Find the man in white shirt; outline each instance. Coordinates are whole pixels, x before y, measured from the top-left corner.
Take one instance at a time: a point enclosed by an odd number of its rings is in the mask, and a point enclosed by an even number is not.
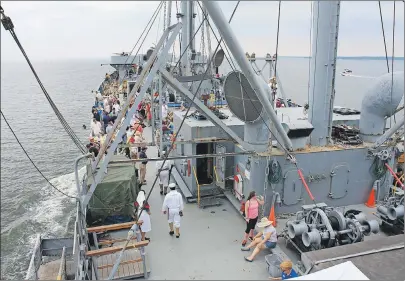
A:
[[[103,98],[100,92],[97,91],[96,94],[97,101],[100,102],[104,99]]]
[[[108,124],[107,128],[106,129],[106,133],[109,134],[113,129],[113,123],[111,120]]]
[[[104,109],[107,113],[108,115],[111,111],[111,108],[108,102],[105,104],[104,105]]]
[[[161,196],[162,194],[166,195],[167,193],[167,188],[169,184],[169,176],[173,163],[170,159],[165,161],[161,160],[156,162],[156,175],[159,176],[159,180],[160,192]],[[167,152],[163,151],[161,157],[165,158],[166,153]]]
[[[169,235],[176,233],[176,238],[180,238],[180,222],[183,215],[183,210],[184,208],[182,196],[179,192],[176,191],[176,183],[172,183],[168,186],[170,187],[170,191],[165,197],[162,207],[162,212],[168,215],[168,221],[170,230]]]
[[[116,113],[117,113],[118,115],[121,110],[120,104],[116,101],[114,105],[113,104],[113,108],[114,108]]]
[[[101,131],[101,124],[102,123],[98,122],[94,117],[93,120],[91,124],[91,135],[94,137],[100,137]]]

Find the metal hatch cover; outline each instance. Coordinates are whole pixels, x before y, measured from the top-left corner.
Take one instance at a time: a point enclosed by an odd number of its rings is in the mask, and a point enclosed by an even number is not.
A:
[[[224,82],[223,91],[229,107],[230,111],[237,117],[241,120],[245,122],[254,122],[258,120],[263,110],[263,107],[255,92],[251,86],[247,79],[243,73],[239,71],[231,71],[226,77]]]

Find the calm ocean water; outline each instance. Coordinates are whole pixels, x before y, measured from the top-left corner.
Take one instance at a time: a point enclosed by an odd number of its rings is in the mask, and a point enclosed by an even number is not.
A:
[[[45,237],[61,236],[66,235],[66,227],[69,217],[73,216],[74,202],[52,189],[38,173],[23,153],[2,119],[1,124],[1,279],[23,279],[29,263],[31,246],[37,233],[41,233]],[[68,137],[52,110],[26,63],[7,63],[1,62],[1,109],[32,159],[51,182],[69,194],[75,195],[73,169],[73,161],[80,153]],[[34,63],[39,76],[55,103],[77,135],[85,142],[89,131],[82,129],[83,124],[88,125],[93,97],[90,92],[98,87],[109,67],[99,66],[109,60],[101,60],[46,62]],[[278,71],[284,92],[299,104],[308,100],[308,58],[279,58]],[[335,105],[360,108],[363,95],[374,79],[357,77],[344,77],[339,74],[337,78]],[[366,77],[376,77],[386,73],[386,64],[384,60],[338,60],[338,73],[348,68],[353,70],[353,74]],[[404,60],[394,61],[394,70],[404,71]],[[230,69],[226,67],[222,71],[225,75]]]

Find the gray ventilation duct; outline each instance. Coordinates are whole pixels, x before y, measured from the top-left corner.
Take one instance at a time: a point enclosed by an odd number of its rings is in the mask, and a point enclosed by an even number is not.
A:
[[[360,119],[360,134],[363,140],[367,142],[373,142],[383,135],[386,123],[385,118],[392,116],[399,104],[404,94],[404,72],[393,72],[393,81],[392,80],[391,72],[378,78],[366,93],[363,99],[362,103]],[[392,92],[391,90],[391,85],[393,83]]]

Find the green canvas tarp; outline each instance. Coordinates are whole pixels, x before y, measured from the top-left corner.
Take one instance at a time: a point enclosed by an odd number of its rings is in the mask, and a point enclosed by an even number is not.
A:
[[[108,164],[107,173],[102,182],[98,184],[88,205],[87,218],[88,225],[106,224],[106,218],[113,223],[114,219],[118,220],[131,217],[134,209],[134,203],[136,200],[139,189],[136,176],[137,170],[133,163]],[[87,182],[89,188],[94,180],[91,169],[87,169],[88,172],[87,177]],[[111,161],[127,159],[123,156],[115,155]]]

